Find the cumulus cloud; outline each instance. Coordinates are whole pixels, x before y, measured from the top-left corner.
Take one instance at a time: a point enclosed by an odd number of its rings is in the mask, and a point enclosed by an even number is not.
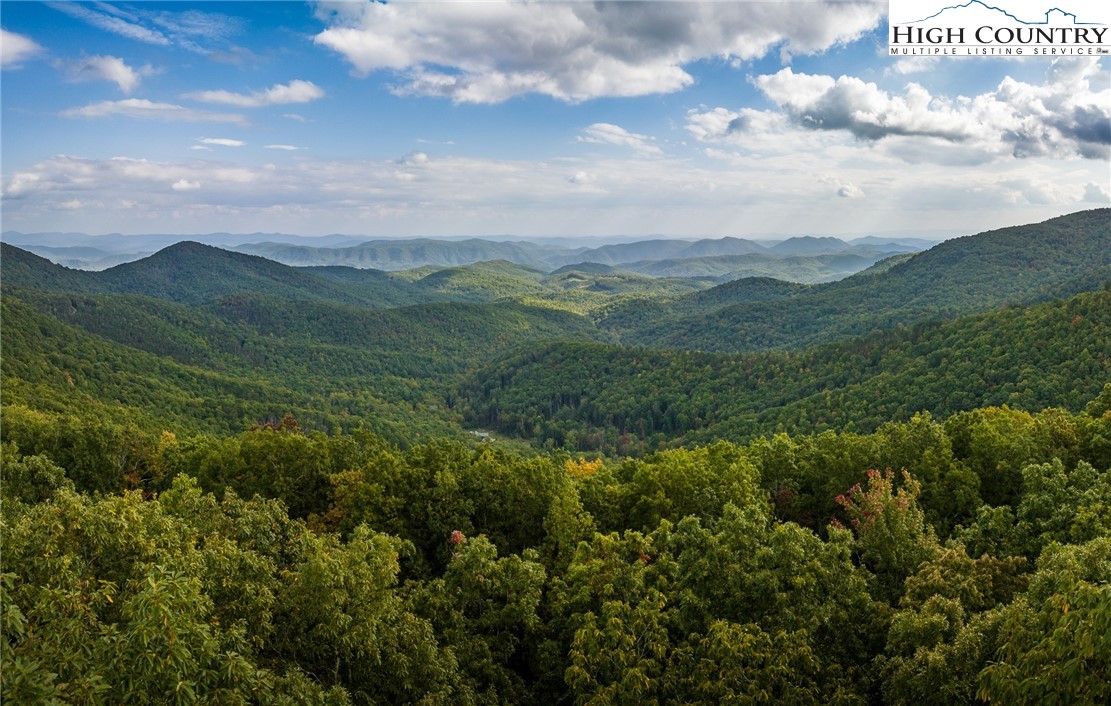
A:
[[[171,188],[176,191],[189,191],[199,189],[202,184],[198,181],[193,181],[185,179],[179,179],[172,184]]]
[[[748,108],[732,111],[719,107],[702,112],[693,109],[688,112],[686,129],[698,140],[709,142],[722,141],[740,143],[771,134],[781,133],[788,124],[783,115],[770,111],[762,111]]]
[[[155,71],[149,64],[137,69],[127,65],[123,59],[113,56],[101,56],[97,55],[81,59],[64,65],[70,80],[77,82],[99,80],[105,80],[113,82],[125,93],[130,93],[140,84],[141,77],[152,75]]]
[[[779,109],[778,117],[800,128],[817,132],[841,132],[870,143],[887,141],[889,151],[910,162],[945,161],[956,164],[975,164],[1006,156],[1107,159],[1111,154],[1111,89],[1096,87],[1109,85],[1097,59],[1052,64],[1045,83],[1037,86],[1006,77],[995,90],[972,97],[935,96],[919,84],[908,83],[901,94],[892,94],[873,83],[851,76],[833,76],[797,73],[790,68],[752,79],[754,83]],[[720,108],[689,113],[687,128],[697,139],[708,142],[739,142],[747,135],[775,129],[777,115],[745,109],[736,112]]]
[[[917,84],[908,84],[903,96],[891,96],[873,83],[867,83],[856,77],[842,76],[836,79],[830,76],[798,73],[787,67],[776,74],[760,76],[755,81],[757,86],[799,124],[808,128],[824,130],[847,130],[859,138],[875,140],[892,135],[916,135],[958,141],[969,138],[976,126],[969,121],[967,111],[956,108],[943,99],[934,99],[925,88]]]
[[[461,103],[497,103],[517,95],[537,93],[572,102],[607,96],[635,96],[678,91],[694,82],[683,66],[702,59],[753,60],[777,49],[784,56],[816,53],[857,38],[877,25],[885,13],[886,3],[857,0],[809,3],[803,13],[791,2],[672,3],[640,2],[572,3],[524,2],[442,3],[431,13],[417,3],[318,3],[317,16],[328,25],[313,41],[342,55],[361,76],[385,69],[397,75],[396,93],[446,97]]]
[[[67,109],[60,114],[64,117],[97,118],[117,115],[132,118],[173,121],[246,123],[242,115],[195,110],[174,104],[155,102],[145,99],[136,99],[132,98],[114,101],[103,101],[76,108]]]
[[[287,151],[297,151],[305,148],[293,145],[285,144],[271,144],[269,145],[265,145],[265,149],[271,149]]]
[[[583,134],[577,137],[577,141],[586,143],[599,144],[609,144],[627,147],[644,154],[663,154],[661,149],[648,143],[653,139],[645,135],[630,132],[619,126],[608,123],[595,123],[582,130]]]
[[[294,80],[287,84],[276,84],[270,88],[246,94],[236,93],[224,90],[212,90],[186,93],[181,97],[202,102],[221,104],[247,108],[261,107],[274,105],[307,103],[325,96],[324,90],[309,81]]]
[[[1111,205],[1111,193],[1106,185],[1101,185],[1094,182],[1090,182],[1085,185],[1082,200],[1085,202],[1099,204],[1104,206]]]
[[[5,69],[16,68],[26,61],[33,58],[42,53],[42,47],[26,36],[0,29],[0,66]]]

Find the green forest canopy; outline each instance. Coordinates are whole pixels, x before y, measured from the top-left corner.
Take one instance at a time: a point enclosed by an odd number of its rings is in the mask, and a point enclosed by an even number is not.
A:
[[[9,703],[426,704],[757,704],[1101,704],[1111,700],[1111,410],[1108,266],[1111,211],[1105,209],[962,239],[830,285],[807,286],[754,278],[712,288],[587,268],[546,275],[504,262],[421,274],[417,279],[334,268],[302,270],[192,244],[103,274],[69,271],[7,246],[3,247],[3,417],[0,579],[0,698]],[[463,421],[495,428],[499,440],[481,442],[462,432]]]
[[[866,434],[775,435],[741,446],[726,442],[623,460],[589,460],[560,453],[534,457],[439,440],[401,451],[374,435],[305,433],[291,418],[233,436],[147,435],[134,428],[14,408],[5,414],[2,697],[10,703],[723,703],[1105,703],[1111,656],[1111,384],[1080,415],[1052,409],[1035,414],[994,406],[938,420],[925,415]]]

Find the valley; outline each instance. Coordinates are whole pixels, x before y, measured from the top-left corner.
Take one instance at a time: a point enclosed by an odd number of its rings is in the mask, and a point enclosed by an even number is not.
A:
[[[93,693],[129,703],[171,678],[241,703],[715,703],[742,695],[806,703],[1009,702],[1045,664],[1106,666],[1106,634],[1111,514],[1111,210],[1101,209],[949,240],[921,250],[839,253],[827,238],[780,242],[790,254],[754,251],[747,241],[621,243],[575,252],[573,263],[466,241],[451,253],[410,242],[393,255],[362,243],[322,249],[296,243],[258,249],[295,265],[233,249],[184,240],[107,269],[72,270],[5,241],[0,250],[4,493],[4,700],[82,702]],[[1053,689],[1094,705],[1090,676],[1058,678]],[[119,659],[139,664],[151,648],[172,656],[119,679]],[[1047,646],[1044,636],[1065,626],[1077,640]],[[74,635],[87,647],[75,659],[66,646]],[[911,626],[938,623],[945,638]]]

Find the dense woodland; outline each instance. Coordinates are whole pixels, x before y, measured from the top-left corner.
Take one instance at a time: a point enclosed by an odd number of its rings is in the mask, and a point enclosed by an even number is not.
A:
[[[1111,329],[1111,292],[1110,288],[1067,299],[886,331],[814,348],[744,355],[649,349],[577,342],[556,342],[540,347],[530,346],[478,370],[465,389],[469,420],[478,425],[532,439],[542,445],[622,454],[719,439],[740,440],[784,430],[816,432],[832,429],[870,431],[893,419],[904,420],[923,410],[941,416],[983,405],[1009,405],[1034,411],[1054,404],[1079,410],[1111,376],[1108,336]],[[1015,340],[1029,340],[1031,345],[1015,346]]]
[[[720,284],[636,275],[601,262],[550,270],[504,262],[390,273],[339,267],[296,268],[192,243],[99,273],[69,270],[5,244],[0,258],[3,401],[0,500],[0,697],[5,703],[296,704],[1105,704],[1111,698],[1111,211],[1105,209],[947,242],[921,254],[897,256],[837,283],[810,285],[753,277]]]

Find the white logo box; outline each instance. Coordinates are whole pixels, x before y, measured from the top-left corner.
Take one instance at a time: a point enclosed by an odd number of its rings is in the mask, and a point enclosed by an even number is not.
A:
[[[1111,55],[1111,0],[926,0],[889,0],[889,49],[892,56],[1091,56]]]

